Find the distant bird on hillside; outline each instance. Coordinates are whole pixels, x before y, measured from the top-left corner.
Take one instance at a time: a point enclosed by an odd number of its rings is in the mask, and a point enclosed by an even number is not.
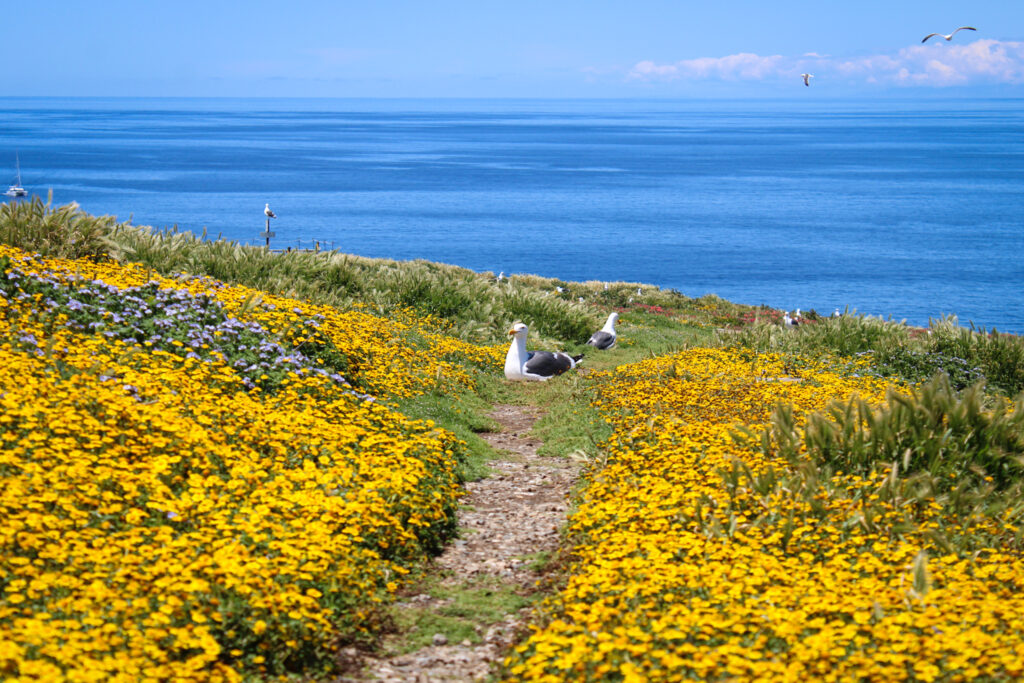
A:
[[[277,217],[275,213],[270,209],[269,204],[270,203],[266,203],[264,211],[265,215],[269,218],[275,218]]]
[[[800,324],[798,320],[790,316],[788,311],[784,313],[783,319],[783,323],[784,327],[789,328],[794,328]]]
[[[939,36],[943,38],[947,41],[951,41],[953,37],[958,31],[963,30],[967,30],[976,31],[977,29],[973,27],[967,26],[962,26],[957,29],[950,34],[947,35],[938,33],[932,33],[926,36],[922,39],[922,43],[926,42],[930,38],[935,36]]]
[[[607,321],[602,329],[596,332],[590,337],[586,343],[600,350],[606,350],[615,345],[617,335],[615,329],[615,324],[620,316],[617,312],[612,312],[608,317]]]
[[[809,79],[814,77],[814,74],[804,73],[800,75],[803,79],[805,86],[809,86]]]
[[[582,360],[583,355],[571,356],[563,352],[537,351],[526,351],[526,341],[528,334],[528,327],[522,323],[516,323],[508,333],[514,337],[507,353],[504,369],[505,377],[510,380],[522,380],[545,381],[552,377],[563,373],[576,367],[577,363]]]

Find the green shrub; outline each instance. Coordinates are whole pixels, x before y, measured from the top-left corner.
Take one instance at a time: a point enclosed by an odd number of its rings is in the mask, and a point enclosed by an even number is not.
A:
[[[937,374],[945,375],[954,389],[961,390],[986,379],[982,369],[962,358],[938,351],[921,351],[903,347],[890,350],[878,359],[876,370],[881,376],[895,376],[911,383],[925,381]]]
[[[894,376],[910,383],[925,381],[938,372],[947,375],[953,387],[959,390],[983,379],[990,390],[1012,397],[1024,390],[1024,338],[981,329],[960,327],[955,317],[933,320],[927,330],[909,327],[902,323],[852,314],[835,318],[820,318],[815,322],[788,329],[775,324],[759,323],[723,335],[719,342],[726,346],[747,348],[760,352],[774,352],[818,358],[826,356],[853,356],[870,353],[875,365],[870,371],[881,376]]]
[[[972,325],[969,329],[958,326],[955,318],[950,317],[932,323],[928,340],[929,347],[934,351],[966,359],[970,364],[977,365],[983,373],[990,388],[995,388],[1009,397],[1024,391],[1024,339],[1016,336],[1000,334],[995,330],[987,332]]]

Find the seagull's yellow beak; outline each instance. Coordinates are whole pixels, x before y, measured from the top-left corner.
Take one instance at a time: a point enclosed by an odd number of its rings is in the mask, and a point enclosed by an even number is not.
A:
[[[510,329],[507,334],[510,335],[510,336],[515,334],[516,332],[516,330],[514,329]]]

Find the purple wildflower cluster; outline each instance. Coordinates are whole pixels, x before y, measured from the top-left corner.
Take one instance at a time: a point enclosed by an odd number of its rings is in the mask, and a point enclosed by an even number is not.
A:
[[[338,370],[344,369],[344,356],[335,350],[321,348],[330,342],[316,333],[323,320],[323,316],[313,316],[299,322],[307,337],[316,336],[321,343],[304,345],[303,349],[294,348],[273,338],[258,322],[240,320],[227,314],[220,302],[204,294],[193,294],[186,290],[162,288],[156,281],[123,289],[98,280],[71,278],[69,282],[60,282],[50,273],[35,276],[8,265],[9,269],[0,281],[0,295],[19,301],[34,299],[35,314],[50,316],[61,312],[69,319],[64,324],[75,331],[96,334],[170,352],[196,361],[220,357],[238,372],[246,387],[275,388],[289,373],[322,375],[345,387],[350,385]],[[26,332],[19,341],[39,354],[36,339]],[[327,368],[316,367],[326,359]]]

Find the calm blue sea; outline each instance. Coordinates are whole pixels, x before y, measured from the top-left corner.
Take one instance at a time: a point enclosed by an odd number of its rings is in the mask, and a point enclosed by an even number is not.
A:
[[[20,155],[23,184],[35,194],[53,190],[55,203],[75,201],[89,212],[131,218],[136,224],[182,228],[260,244],[265,201],[278,213],[272,247],[309,246],[313,240],[364,256],[442,261],[481,271],[540,274],[570,280],[623,280],[655,284],[695,296],[711,293],[739,302],[830,313],[836,306],[922,324],[944,313],[966,322],[1024,334],[1024,100],[728,101],[28,99],[0,98],[0,183],[14,176],[15,151]]]

